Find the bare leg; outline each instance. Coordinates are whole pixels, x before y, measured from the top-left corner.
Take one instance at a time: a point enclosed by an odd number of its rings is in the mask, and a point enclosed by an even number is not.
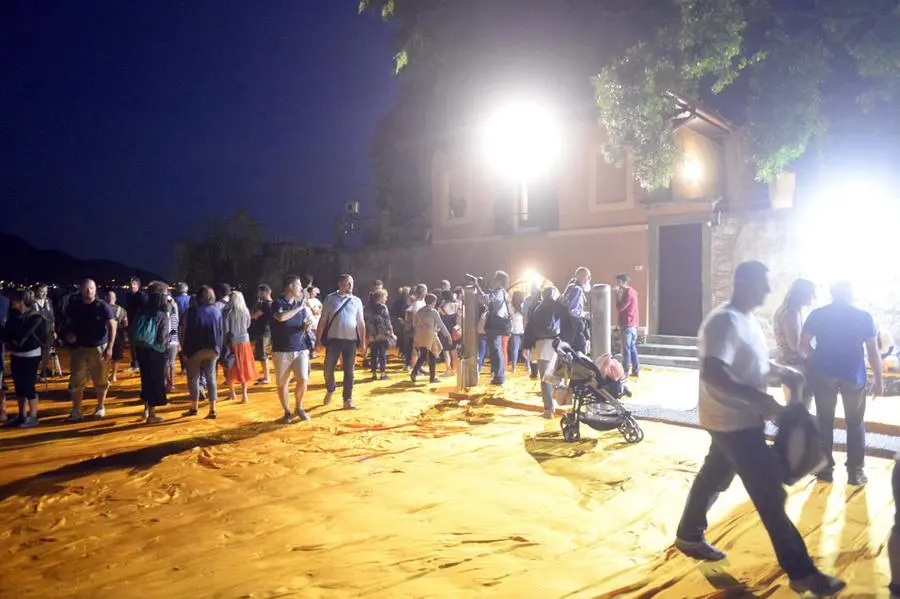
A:
[[[246,382],[242,382],[241,385],[242,396],[242,400],[241,403],[245,404],[249,403],[248,392],[248,383]]]
[[[307,388],[308,383],[305,379],[301,379],[297,381],[295,388],[295,398],[296,408],[298,411],[303,409],[302,404]]]
[[[229,388],[229,399],[232,400],[236,400],[236,398],[235,385],[233,380],[229,380],[228,382]]]
[[[269,373],[269,359],[265,358],[262,362],[263,368],[263,378],[265,383],[267,384],[270,382]]]
[[[7,418],[6,396],[4,392],[0,388],[0,423],[5,422]]]
[[[74,391],[71,393],[73,408],[76,412],[81,413],[83,401],[83,389],[81,390]]]
[[[38,408],[39,400],[37,394],[35,398],[28,400],[29,416],[34,419],[37,419],[38,413]]]
[[[118,362],[116,361],[112,361],[111,366],[112,374],[111,381],[113,382],[117,382],[118,366]]]
[[[97,409],[100,410],[105,408],[105,403],[108,392],[108,387],[97,390],[98,400],[98,404]]]
[[[290,414],[291,412],[289,396],[290,396],[289,389],[289,384],[290,378],[288,381],[278,388],[278,392],[279,400],[282,406],[284,414]]]

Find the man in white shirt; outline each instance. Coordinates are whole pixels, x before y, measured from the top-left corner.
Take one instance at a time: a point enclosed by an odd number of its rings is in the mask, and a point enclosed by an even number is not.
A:
[[[770,364],[764,335],[752,312],[763,304],[770,291],[767,267],[758,261],[740,263],[735,272],[732,300],[709,314],[701,326],[699,347],[701,360],[699,406],[700,425],[709,432],[712,439],[710,450],[691,488],[677,532],[676,547],[688,556],[709,561],[725,559],[726,554],[707,542],[704,535],[707,525],[707,512],[719,494],[728,488],[736,474],[740,477],[770,537],[779,563],[789,576],[791,588],[798,592],[810,592],[817,596],[831,596],[844,588],[845,583],[818,570],[812,562],[802,537],[785,512],[784,468],[765,438],[764,421],[780,414],[784,409],[767,391],[766,379],[771,369],[784,379],[802,380],[802,376],[795,370]]]
[[[343,409],[348,410],[355,408],[352,400],[355,360],[357,348],[361,349],[364,356],[366,351],[366,332],[363,306],[361,300],[352,294],[354,282],[350,274],[342,274],[338,281],[338,291],[329,294],[323,303],[323,310],[317,332],[317,338],[324,346],[326,350],[324,373],[327,394],[323,403],[329,404],[336,389],[335,374],[338,358],[342,361],[344,377],[343,382]]]

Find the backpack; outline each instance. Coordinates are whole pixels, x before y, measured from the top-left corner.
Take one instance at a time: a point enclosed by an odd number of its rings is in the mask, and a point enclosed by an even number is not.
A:
[[[133,334],[133,340],[136,347],[148,348],[160,353],[164,353],[166,349],[165,345],[158,342],[159,335],[158,326],[154,315],[142,314],[138,317]]]

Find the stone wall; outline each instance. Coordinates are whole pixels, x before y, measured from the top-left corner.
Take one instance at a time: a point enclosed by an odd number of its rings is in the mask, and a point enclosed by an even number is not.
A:
[[[802,276],[810,279],[820,285],[817,304],[822,305],[830,301],[827,287],[831,283],[827,266],[810,264],[809,239],[816,231],[804,226],[804,213],[795,210],[728,216],[712,230],[712,280],[713,306],[726,301],[729,295],[734,267],[744,260],[759,260],[769,267],[772,292],[759,314],[770,344],[774,344],[772,317],[794,279]],[[857,305],[871,312],[879,326],[890,333],[895,340],[900,339],[900,273],[888,264],[877,276],[876,284],[862,277],[865,264],[860,264],[860,281],[854,281]],[[846,247],[847,252],[859,251],[863,261],[873,259],[864,255],[860,248]]]

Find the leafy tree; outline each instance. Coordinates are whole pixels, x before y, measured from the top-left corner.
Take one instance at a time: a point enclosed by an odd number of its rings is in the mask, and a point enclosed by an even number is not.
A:
[[[676,114],[669,93],[694,104],[709,103],[745,125],[750,157],[760,180],[771,180],[806,152],[813,140],[856,115],[864,115],[883,128],[886,119],[896,126],[890,104],[900,90],[900,2],[896,0],[556,0],[361,0],[360,10],[373,12],[394,23],[397,30],[396,72],[416,84],[403,88],[398,106],[406,94],[430,105],[465,106],[465,95],[479,86],[458,84],[463,81],[500,79],[498,66],[514,64],[522,56],[538,65],[536,78],[573,80],[575,97],[592,82],[596,116],[610,135],[604,152],[610,162],[621,162],[627,151],[633,159],[637,181],[648,190],[667,186],[680,156],[671,121]],[[446,114],[431,114],[430,132],[454,125]]]

